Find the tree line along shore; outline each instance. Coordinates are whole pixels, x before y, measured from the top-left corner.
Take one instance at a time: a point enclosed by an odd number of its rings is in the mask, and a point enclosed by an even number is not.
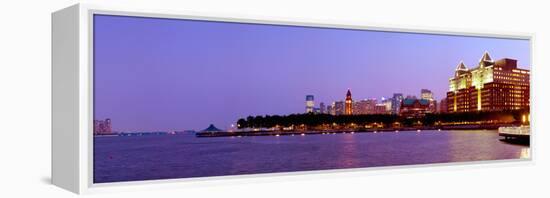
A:
[[[426,128],[458,128],[470,126],[470,128],[494,128],[498,126],[528,124],[529,120],[529,110],[512,110],[508,111],[483,111],[477,112],[447,113],[427,114],[415,117],[411,117],[389,114],[350,115],[312,114],[314,113],[301,114],[279,115],[251,116],[237,120],[237,128],[241,131],[263,131],[267,130],[272,131],[302,131],[313,130],[317,131],[332,130],[358,130],[356,131],[377,129],[381,130],[386,129],[403,129]]]

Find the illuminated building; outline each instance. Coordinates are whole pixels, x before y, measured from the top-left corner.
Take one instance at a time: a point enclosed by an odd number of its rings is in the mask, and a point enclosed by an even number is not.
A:
[[[438,112],[437,111],[437,102],[433,97],[433,92],[432,94],[431,90],[425,89],[421,89],[421,99],[428,100],[429,102],[429,106],[428,111],[432,113]]]
[[[455,70],[455,75],[449,81],[449,92],[447,92],[447,112],[493,111],[528,109],[530,104],[530,90],[529,86],[530,82],[530,71],[525,69],[519,69],[517,66],[517,60],[506,58],[497,61],[493,61],[487,52],[485,52],[479,62],[478,66],[472,69],[468,69],[462,61]]]
[[[400,114],[403,116],[408,117],[419,117],[423,116],[427,113],[429,113],[429,107],[430,103],[429,101],[425,99],[421,99],[411,98],[408,97],[401,102]]]
[[[377,103],[377,100],[375,99],[365,99],[363,100],[357,101],[353,103],[353,114],[359,115],[366,114],[375,114],[375,107]]]
[[[378,103],[380,104],[376,104],[374,110],[374,114],[386,114],[390,111],[387,110],[387,105],[383,103]]]
[[[94,135],[101,135],[112,134],[113,132],[112,133],[111,119],[108,118],[104,120],[94,120]]]
[[[333,106],[333,108],[334,114],[332,115],[343,115],[345,112],[345,105],[344,101],[337,101],[335,102],[334,102],[332,106]]]
[[[392,103],[393,103],[391,98],[386,99],[382,98],[382,100],[381,104],[385,106],[385,112],[383,113],[391,113],[392,109]]]
[[[447,113],[448,111],[447,100],[448,99],[444,98],[440,101],[439,109],[438,107],[439,113]]]
[[[401,103],[404,98],[402,93],[394,93],[392,99],[392,103],[391,108],[392,114],[399,114],[400,108]]]
[[[426,89],[421,89],[421,99],[430,100],[434,100],[433,98],[433,94],[430,90]]]
[[[323,114],[327,113],[326,110],[325,104],[322,102],[321,101],[319,109],[321,114]]]
[[[346,95],[345,104],[345,114],[348,115],[352,115],[353,111],[353,102],[351,92],[349,88]]]
[[[314,109],[314,96],[312,95],[306,95],[306,111],[304,112],[309,113],[313,113]]]
[[[336,115],[334,107],[334,104],[330,104],[327,106],[326,113],[332,115]]]

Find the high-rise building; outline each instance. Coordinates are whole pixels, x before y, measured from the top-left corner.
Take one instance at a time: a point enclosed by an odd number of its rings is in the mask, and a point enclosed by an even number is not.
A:
[[[421,89],[421,99],[429,101],[429,105],[428,110],[429,113],[433,113],[437,112],[437,101],[434,99],[432,91],[427,89]]]
[[[305,112],[308,113],[313,113],[314,109],[314,96],[312,95],[306,95],[306,108]]]
[[[449,112],[495,111],[504,110],[510,110],[529,109],[530,103],[530,71],[525,69],[521,69],[517,67],[517,60],[506,58],[497,61],[493,61],[487,52],[485,52],[476,67],[472,69],[468,69],[466,65],[462,62],[456,67],[454,76],[449,81],[449,92],[447,92],[447,111]]]
[[[104,120],[94,120],[94,135],[104,135],[113,133],[112,130],[111,119],[108,118]]]
[[[399,114],[400,108],[401,103],[404,98],[402,93],[394,93],[392,99],[392,114]]]
[[[345,105],[345,114],[348,115],[352,115],[353,113],[353,102],[351,93],[350,89],[348,89],[346,94]]]
[[[328,113],[326,111],[326,109],[325,104],[322,102],[320,102],[320,107],[319,107],[321,115],[322,114]]]
[[[433,95],[434,94],[430,91],[432,90],[425,89],[421,89],[421,99],[430,100],[434,100]]]
[[[375,107],[377,103],[377,100],[375,99],[362,99],[364,100],[360,100],[353,103],[353,114],[359,115],[366,114],[374,114],[375,112]]]
[[[345,105],[344,101],[337,101],[335,102],[334,102],[332,106],[333,106],[333,108],[334,114],[332,115],[341,115],[345,114]]]
[[[439,106],[438,111],[439,109],[439,113],[446,113],[448,112],[447,99],[445,98],[443,98],[440,103]]]
[[[385,113],[391,113],[392,109],[392,98],[388,98],[386,99],[382,98],[382,102],[381,105],[382,103],[385,107]]]
[[[332,104],[327,105],[327,110],[326,110],[328,114],[332,115],[336,115],[334,105],[334,103]]]
[[[387,114],[389,111],[388,112],[386,104],[382,103],[378,103],[380,104],[376,104],[374,109],[374,113],[372,114]]]

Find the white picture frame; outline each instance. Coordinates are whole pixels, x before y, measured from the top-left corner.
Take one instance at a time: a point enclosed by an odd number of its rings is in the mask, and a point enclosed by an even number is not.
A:
[[[178,19],[195,19],[216,21],[305,26],[401,32],[406,32],[468,36],[477,36],[499,38],[522,39],[529,40],[531,45],[531,60],[533,60],[533,46],[535,35],[528,33],[514,33],[492,32],[484,30],[464,30],[431,28],[427,29],[418,29],[414,27],[396,27],[380,25],[371,26],[367,24],[340,24],[340,22],[332,22],[298,19],[286,19],[271,17],[231,16],[220,14],[208,14],[188,12],[168,11],[133,10],[129,9],[106,7],[84,4],[77,4],[53,13],[52,18],[52,184],[75,193],[87,193],[113,190],[123,190],[130,186],[135,187],[138,183],[137,188],[149,188],[146,186],[194,186],[197,181],[215,183],[229,183],[229,179],[242,178],[247,180],[284,175],[295,175],[358,171],[374,171],[390,169],[409,169],[413,167],[431,167],[435,165],[414,165],[394,167],[385,167],[314,171],[285,173],[261,174],[238,176],[227,176],[204,178],[177,179],[99,184],[93,184],[93,94],[93,34],[93,14],[107,14],[131,16],[169,18]],[[437,166],[484,165],[494,166],[496,162],[507,162],[519,164],[527,164],[532,163],[532,157],[528,159],[466,162],[438,164]],[[536,130],[532,124],[531,140],[535,138]],[[536,143],[531,141],[531,157]],[[535,117],[536,111],[531,111],[531,117]],[[531,104],[535,104],[531,97]],[[278,181],[282,178],[273,178]],[[537,69],[532,67],[532,71]]]

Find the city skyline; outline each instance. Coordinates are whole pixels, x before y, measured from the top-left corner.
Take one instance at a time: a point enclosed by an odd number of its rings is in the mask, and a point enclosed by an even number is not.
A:
[[[448,90],[448,80],[461,60],[470,67],[476,65],[484,51],[489,51],[494,58],[516,58],[520,68],[529,69],[529,41],[522,40],[374,31],[230,23],[148,18],[140,18],[100,15],[95,17],[94,39],[95,119],[112,118],[114,131],[146,131],[186,129],[200,130],[212,124],[225,129],[239,118],[254,115],[302,113],[304,109],[304,95],[314,95],[317,107],[320,102],[343,101],[347,89],[354,90],[354,100],[370,98],[390,97],[395,93],[419,96],[421,89],[431,89],[437,102],[445,97]]]

